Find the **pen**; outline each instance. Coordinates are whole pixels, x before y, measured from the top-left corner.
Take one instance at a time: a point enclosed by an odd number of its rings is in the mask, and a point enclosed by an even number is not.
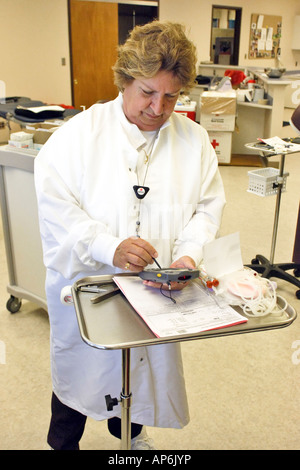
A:
[[[154,257],[152,257],[153,260],[159,269],[162,269],[160,265]]]

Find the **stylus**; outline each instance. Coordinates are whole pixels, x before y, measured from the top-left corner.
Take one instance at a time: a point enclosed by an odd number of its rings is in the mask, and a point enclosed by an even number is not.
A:
[[[152,257],[152,258],[156,264],[159,269],[162,269],[160,265],[154,257]]]

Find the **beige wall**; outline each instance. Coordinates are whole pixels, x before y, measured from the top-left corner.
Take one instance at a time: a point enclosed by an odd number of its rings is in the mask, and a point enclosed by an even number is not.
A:
[[[6,96],[27,96],[33,99],[39,99],[48,103],[58,103],[71,104],[70,64],[69,51],[67,5],[67,0],[0,0],[1,45],[0,50],[0,79],[6,83]],[[300,53],[290,49],[293,19],[296,14],[300,15],[300,0],[263,0],[194,0],[160,0],[160,18],[177,21],[185,23],[190,34],[197,47],[199,60],[209,60],[211,14],[212,4],[242,7],[242,29],[240,47],[240,65],[257,65],[265,67],[270,67],[275,65],[273,60],[264,61],[247,59],[249,36],[251,14],[255,13],[279,15],[283,17],[283,36],[281,41],[283,66],[289,69],[294,69],[296,60],[300,70]],[[62,57],[66,58],[66,65],[62,67],[61,62]]]
[[[197,46],[198,56],[199,61],[210,60],[210,55],[211,19],[212,5],[220,5],[238,7],[242,7],[242,19],[240,45],[239,65],[270,67],[276,66],[274,59],[264,60],[248,60],[248,52],[250,29],[250,21],[252,13],[258,13],[268,15],[282,16],[282,31],[281,46],[282,52],[281,56],[282,66],[288,69],[292,69],[296,68],[295,64],[298,60],[298,67],[300,70],[300,52],[292,51],[290,46],[292,39],[293,21],[294,15],[300,15],[300,4],[299,0],[287,0],[284,2],[280,0],[207,0],[160,0],[160,19],[167,19],[173,21],[179,21],[185,24],[190,32],[190,36]]]
[[[68,27],[67,0],[0,0],[1,45],[0,50],[0,79],[6,83],[6,96],[25,96],[50,103],[64,104],[71,105]],[[61,57],[66,57],[66,66],[61,66]]]

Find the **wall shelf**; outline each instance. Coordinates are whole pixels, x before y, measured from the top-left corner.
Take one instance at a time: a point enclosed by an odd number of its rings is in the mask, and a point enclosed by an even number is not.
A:
[[[245,102],[237,101],[237,105],[240,106],[244,106],[254,108],[259,108],[268,110],[272,110],[273,108],[273,106],[271,105],[265,105],[257,103],[249,102]]]

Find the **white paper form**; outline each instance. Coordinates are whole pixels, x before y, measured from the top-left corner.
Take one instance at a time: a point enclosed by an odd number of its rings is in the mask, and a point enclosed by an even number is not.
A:
[[[247,321],[248,320],[230,307],[221,308],[214,299],[198,280],[193,281],[181,291],[172,291],[172,297],[176,300],[176,304],[170,299],[162,295],[159,289],[149,287],[144,285],[142,280],[136,276],[122,277],[115,276],[114,280],[129,302],[157,337],[163,337],[194,333],[236,325]],[[164,295],[169,295],[168,291],[164,291]]]
[[[284,140],[277,136],[265,139],[263,139],[259,138],[258,140],[262,142],[263,142],[271,147],[271,150],[274,150],[274,152],[279,154],[283,152],[296,152],[300,151],[300,144],[296,144],[291,142],[284,141]]]

